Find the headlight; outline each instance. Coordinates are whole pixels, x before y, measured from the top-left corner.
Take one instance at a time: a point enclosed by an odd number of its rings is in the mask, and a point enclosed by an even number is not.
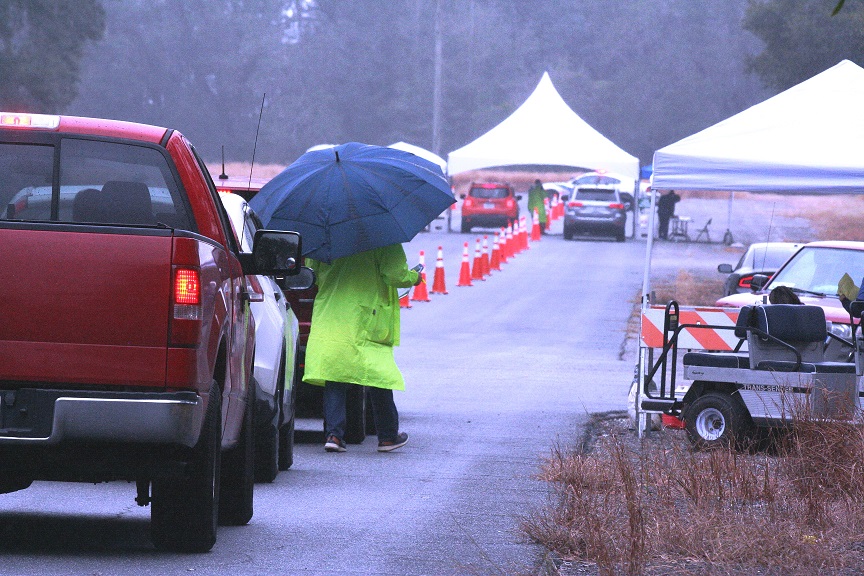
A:
[[[849,340],[851,339],[852,335],[851,325],[842,323],[827,322],[827,329],[830,333],[842,338]]]

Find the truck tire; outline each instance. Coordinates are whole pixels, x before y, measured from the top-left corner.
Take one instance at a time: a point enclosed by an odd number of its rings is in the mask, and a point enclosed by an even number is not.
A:
[[[254,469],[254,388],[246,402],[244,418],[237,444],[225,453],[223,458],[220,483],[221,487],[221,492],[219,504],[219,523],[223,525],[238,526],[247,524],[253,515]]]
[[[268,419],[268,421],[256,427],[255,440],[255,482],[272,483],[278,474],[279,470],[280,444],[280,430],[279,426],[281,406],[284,391],[285,369],[285,357],[283,352],[280,362],[280,366],[277,372],[277,380],[280,384],[280,389],[275,393],[274,403],[276,411],[274,420]]]
[[[221,443],[221,391],[214,381],[211,389],[203,428],[191,460],[187,465],[186,475],[182,478],[154,478],[152,482],[151,521],[151,538],[155,546],[161,550],[179,552],[208,552],[216,542],[220,489]]]
[[[749,413],[739,398],[734,398],[729,394],[717,392],[708,392],[694,400],[683,412],[683,417],[687,434],[690,441],[694,446],[700,449],[741,446],[749,437],[753,426]]]
[[[565,240],[572,240],[574,233],[573,229],[565,227],[563,231],[563,236]]]
[[[463,221],[461,224],[461,232],[464,233],[470,233],[472,227],[471,226],[468,222]]]
[[[355,384],[348,384],[346,394],[346,419],[345,442],[351,444],[360,444],[365,440],[366,434],[365,411],[365,387]]]

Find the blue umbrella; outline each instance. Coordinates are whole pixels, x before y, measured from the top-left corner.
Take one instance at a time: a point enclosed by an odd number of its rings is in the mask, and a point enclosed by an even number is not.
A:
[[[380,247],[409,241],[456,200],[440,167],[411,153],[391,148],[355,143],[307,152],[261,188],[250,202],[266,228],[296,231],[302,235],[304,255],[328,263],[335,259]]]

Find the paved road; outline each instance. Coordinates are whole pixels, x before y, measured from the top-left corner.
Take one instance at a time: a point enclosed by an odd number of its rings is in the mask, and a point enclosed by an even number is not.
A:
[[[404,429],[412,435],[408,446],[391,454],[377,454],[373,438],[343,454],[325,454],[320,444],[298,444],[294,467],[270,485],[256,486],[255,517],[247,527],[221,529],[216,547],[208,554],[183,556],[155,552],[148,538],[149,510],[134,506],[134,486],[120,483],[96,486],[38,483],[23,492],[0,496],[0,574],[150,574],[463,575],[529,573],[540,559],[541,549],[527,542],[519,530],[520,519],[545,499],[546,486],[533,477],[540,461],[556,442],[573,443],[588,412],[624,408],[634,359],[618,359],[631,300],[640,289],[644,242],[564,241],[560,235],[549,237],[505,265],[503,271],[469,288],[456,287],[462,243],[475,235],[421,233],[406,249],[411,260],[424,248],[431,283],[437,245],[444,245],[449,294],[403,311],[403,344],[396,352],[409,389],[396,395]]]

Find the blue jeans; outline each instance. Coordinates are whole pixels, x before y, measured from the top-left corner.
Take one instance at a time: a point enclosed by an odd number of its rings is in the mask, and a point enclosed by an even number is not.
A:
[[[379,441],[387,441],[396,439],[399,428],[399,418],[397,409],[394,402],[392,390],[373,387],[365,387],[366,398],[371,402],[373,416]],[[340,382],[326,381],[323,398],[325,427],[326,436],[335,436],[340,439],[344,439],[346,424],[346,396],[348,384]]]

